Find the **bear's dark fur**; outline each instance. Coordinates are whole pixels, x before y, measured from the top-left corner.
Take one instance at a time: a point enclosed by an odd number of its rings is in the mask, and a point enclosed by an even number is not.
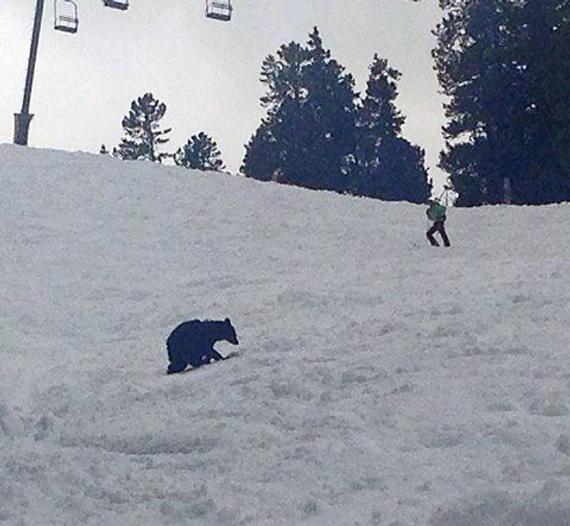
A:
[[[224,321],[200,320],[193,320],[182,323],[173,330],[166,342],[169,362],[167,374],[182,372],[189,365],[195,368],[208,363],[213,359],[217,361],[225,359],[214,348],[214,344],[218,341],[225,340],[234,345],[238,344],[236,331],[227,317]]]

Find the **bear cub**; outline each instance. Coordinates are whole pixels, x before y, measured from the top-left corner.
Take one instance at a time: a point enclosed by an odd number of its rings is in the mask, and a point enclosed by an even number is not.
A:
[[[217,361],[226,359],[213,348],[216,342],[224,340],[234,345],[239,345],[235,329],[227,317],[224,321],[204,320],[193,320],[182,323],[175,328],[167,339],[166,343],[169,362],[167,374],[180,373],[189,365],[196,368],[209,363],[212,359]]]

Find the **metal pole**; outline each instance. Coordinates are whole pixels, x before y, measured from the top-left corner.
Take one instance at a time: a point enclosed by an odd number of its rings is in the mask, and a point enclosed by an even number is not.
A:
[[[14,144],[27,145],[29,128],[33,115],[29,113],[32,88],[38,47],[41,28],[42,17],[44,5],[44,0],[37,0],[31,45],[30,50],[26,80],[24,95],[21,112],[15,114]]]

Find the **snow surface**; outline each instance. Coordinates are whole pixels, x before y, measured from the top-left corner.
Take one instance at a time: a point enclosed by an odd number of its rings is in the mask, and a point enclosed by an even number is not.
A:
[[[535,207],[489,207],[453,210],[447,223],[453,248],[434,249],[425,242],[425,207],[382,202],[137,162],[122,162],[104,156],[29,149],[0,145],[0,525],[370,525],[491,526],[570,525],[570,286],[570,205]],[[165,338],[178,323],[193,317],[219,319],[230,316],[241,340],[240,357],[180,375],[166,376]],[[235,348],[220,343],[222,355]]]

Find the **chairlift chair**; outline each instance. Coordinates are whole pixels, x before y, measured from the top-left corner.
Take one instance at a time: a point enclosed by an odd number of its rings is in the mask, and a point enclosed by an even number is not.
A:
[[[217,20],[222,21],[230,21],[233,9],[231,4],[231,0],[206,0],[206,17]]]
[[[103,0],[104,5],[107,7],[124,11],[128,9],[129,5],[129,0]]]
[[[54,14],[55,18],[54,25],[54,29],[60,31],[73,34],[77,32],[79,23],[78,18],[78,8],[73,0],[63,0],[62,6],[65,5],[71,6],[72,12],[68,9],[65,10],[69,13],[61,12],[58,8],[58,1],[54,0]]]

